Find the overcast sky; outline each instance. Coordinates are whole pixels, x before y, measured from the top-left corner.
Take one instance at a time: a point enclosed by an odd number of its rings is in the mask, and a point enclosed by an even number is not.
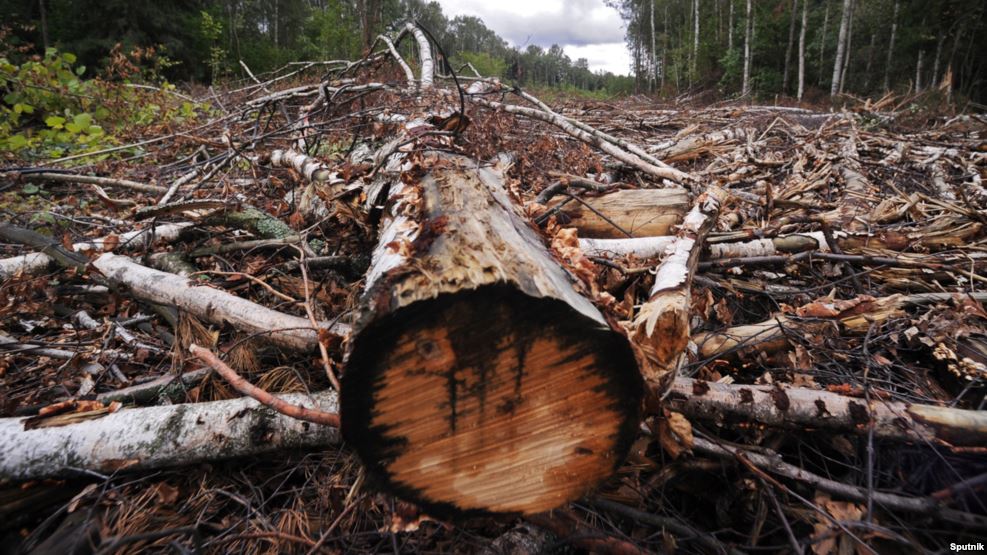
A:
[[[623,23],[615,9],[606,6],[602,0],[437,0],[448,18],[452,19],[455,15],[472,15],[480,17],[486,25],[515,46],[524,47],[533,44],[547,48],[553,44],[562,44],[567,55],[574,61],[579,58],[587,58],[591,69],[611,71],[616,74],[630,74],[630,55],[625,45]]]

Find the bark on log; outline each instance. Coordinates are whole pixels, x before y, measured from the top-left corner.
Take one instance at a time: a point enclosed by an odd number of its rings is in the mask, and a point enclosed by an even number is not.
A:
[[[149,302],[174,306],[216,324],[228,324],[245,333],[258,335],[261,339],[286,348],[305,351],[318,348],[318,334],[308,319],[275,311],[220,290],[205,286],[198,286],[186,278],[142,266],[127,257],[106,253],[91,264],[115,284],[126,286],[135,297]],[[349,330],[349,326],[337,323],[332,325],[324,324],[326,330],[337,335],[345,335]]]
[[[728,385],[683,378],[677,378],[667,398],[670,407],[688,417],[722,423],[733,421],[751,421],[770,426],[818,429],[866,434],[872,426],[874,437],[904,441],[961,446],[981,446],[987,443],[987,411],[977,411],[872,399],[869,408],[866,400],[820,390],[780,386]]]
[[[360,317],[354,331],[342,384],[342,432],[374,477],[403,498],[412,500],[433,514],[538,513],[582,496],[613,472],[624,457],[635,434],[640,412],[641,380],[628,340],[612,328],[598,310],[574,289],[571,279],[552,257],[532,227],[515,211],[499,170],[457,155],[429,152],[420,161],[423,178],[396,180],[391,184],[377,248],[373,257]]]
[[[580,237],[595,238],[626,238],[625,230],[636,237],[658,236],[671,234],[673,227],[680,223],[684,214],[690,209],[690,201],[688,193],[685,189],[675,188],[671,189],[653,189],[621,190],[595,197],[582,199],[583,203],[570,201],[561,209],[561,213],[569,220],[563,226],[577,228]],[[556,207],[560,203],[553,203],[550,208]]]
[[[234,400],[119,410],[101,417],[63,426],[25,429],[26,418],[0,418],[0,480],[24,480],[63,476],[77,476],[83,471],[110,473],[123,469],[149,469],[302,448],[315,449],[337,444],[340,436],[337,429],[304,422],[281,415],[250,398],[240,398]],[[326,391],[311,395],[287,394],[279,397],[288,402],[330,412],[339,411],[335,391]]]

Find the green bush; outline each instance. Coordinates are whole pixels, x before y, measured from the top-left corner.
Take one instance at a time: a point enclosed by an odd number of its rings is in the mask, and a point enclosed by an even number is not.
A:
[[[81,79],[86,67],[75,66],[76,56],[49,48],[43,57],[17,65],[0,56],[0,89],[4,94],[0,103],[0,154],[25,159],[56,158],[70,154],[98,151],[121,143],[117,137],[129,127],[164,122],[178,122],[197,118],[203,110],[202,106],[178,99],[167,92],[175,87],[162,83],[160,90],[151,91],[129,87],[128,83],[112,82],[99,79]]]

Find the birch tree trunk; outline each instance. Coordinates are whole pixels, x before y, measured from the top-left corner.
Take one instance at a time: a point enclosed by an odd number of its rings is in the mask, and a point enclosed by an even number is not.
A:
[[[897,30],[897,23],[899,8],[899,0],[895,0],[893,11],[891,26],[891,30],[884,73],[883,88],[885,91],[889,90],[890,82],[890,75],[893,57],[894,48]]]
[[[849,21],[845,51],[845,56],[841,72],[839,92],[841,95],[844,91],[846,83],[848,71],[852,57],[852,44],[854,20],[855,1],[851,0],[850,5],[850,12]]]
[[[825,73],[824,55],[825,51],[830,9],[830,5],[828,1],[824,0],[825,10],[824,20],[820,39],[818,73],[818,85],[822,87]]]
[[[864,77],[863,89],[866,94],[869,90],[874,53],[876,45],[876,33],[872,33],[870,43],[867,54],[867,60],[865,68]]]
[[[789,25],[788,40],[785,54],[783,74],[783,80],[782,93],[787,95],[788,91],[790,68],[790,63],[794,47],[794,37],[798,4],[798,0],[792,0],[792,4]]]
[[[750,82],[751,58],[751,44],[753,28],[752,0],[747,0],[746,7],[746,24],[745,33],[744,56],[742,95],[747,96],[751,93]]]
[[[844,0],[837,44],[837,49],[834,64],[831,86],[831,96],[836,96],[840,90],[841,82],[843,61],[845,54],[850,17],[852,0]]]
[[[655,22],[655,6],[656,0],[649,0],[650,6],[650,23],[651,45],[651,64],[650,85],[653,90],[657,82],[658,69],[656,43]]]
[[[728,44],[727,46],[728,50],[732,50],[734,41],[733,42],[734,32],[734,6],[735,0],[728,0],[729,5],[728,20],[728,31],[727,36],[728,40]]]
[[[697,74],[698,62],[698,56],[700,37],[700,0],[694,0],[694,33],[692,61],[692,70],[693,74]]]
[[[803,0],[802,5],[803,6],[801,24],[799,39],[799,52],[798,81],[797,98],[800,102],[803,98],[805,83],[805,55],[807,24],[808,4],[808,0]]]
[[[942,47],[946,37],[944,33],[940,32],[940,35],[938,39],[936,49],[931,77],[929,83],[933,87],[938,83],[938,79]]]
[[[0,418],[0,480],[24,480],[57,477],[76,477],[86,470],[110,474],[123,469],[151,469],[303,448],[316,449],[339,444],[339,431],[335,428],[316,425],[279,414],[250,398],[126,409],[67,425],[48,427],[32,427],[30,418]],[[278,396],[284,401],[333,413],[339,411],[335,390],[311,394],[288,394]]]
[[[920,50],[918,54],[917,62],[916,66],[915,83],[914,89],[916,93],[920,92],[923,88],[922,77],[924,50]]]

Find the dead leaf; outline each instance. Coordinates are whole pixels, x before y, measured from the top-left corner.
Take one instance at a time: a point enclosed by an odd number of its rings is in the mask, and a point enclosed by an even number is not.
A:
[[[658,420],[658,439],[662,447],[673,459],[677,458],[683,453],[691,450],[693,446],[693,437],[692,428],[690,423],[681,413],[665,410],[665,417]]]

